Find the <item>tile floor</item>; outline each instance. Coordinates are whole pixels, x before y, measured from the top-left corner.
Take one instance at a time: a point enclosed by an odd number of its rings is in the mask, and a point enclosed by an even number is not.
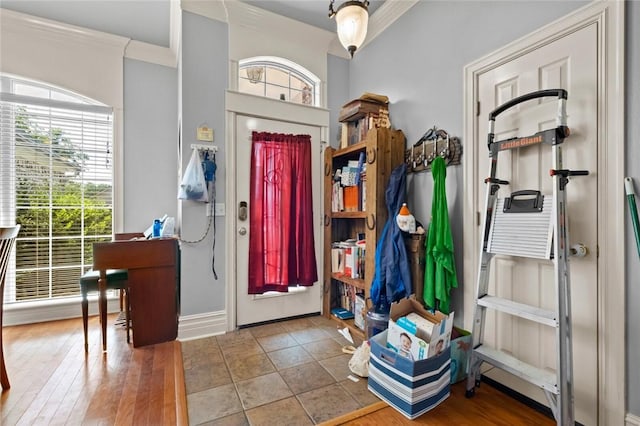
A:
[[[342,353],[342,346],[350,344],[337,330],[337,323],[321,316],[309,317],[247,328],[214,337],[182,342],[189,421],[191,425],[314,425],[377,402],[378,398],[368,391],[366,378],[355,382],[349,379],[348,362],[352,355]],[[354,347],[360,344],[361,340],[356,340]]]

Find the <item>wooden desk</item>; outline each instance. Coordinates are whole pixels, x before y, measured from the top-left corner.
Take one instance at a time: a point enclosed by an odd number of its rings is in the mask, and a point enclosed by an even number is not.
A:
[[[106,350],[106,269],[128,269],[129,295],[134,347],[176,340],[178,328],[179,276],[180,252],[178,240],[171,238],[159,238],[161,239],[118,241],[93,244],[93,269],[101,271],[99,283],[100,297],[99,309],[102,327],[103,350]]]

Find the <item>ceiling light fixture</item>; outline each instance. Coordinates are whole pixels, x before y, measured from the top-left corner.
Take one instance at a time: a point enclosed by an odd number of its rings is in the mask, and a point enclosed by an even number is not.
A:
[[[329,7],[329,18],[336,18],[338,38],[345,49],[349,52],[352,58],[357,49],[361,46],[365,39],[367,33],[368,19],[368,10],[369,0],[358,1],[356,0],[346,1],[334,11],[333,5],[335,0],[331,0]]]

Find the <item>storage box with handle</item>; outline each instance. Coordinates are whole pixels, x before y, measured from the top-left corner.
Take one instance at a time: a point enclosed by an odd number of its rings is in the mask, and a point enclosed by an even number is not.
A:
[[[368,389],[408,418],[414,419],[434,408],[449,397],[451,377],[450,370],[450,346],[439,355],[415,362],[386,347],[387,330],[370,338],[371,348],[371,355],[369,369]]]

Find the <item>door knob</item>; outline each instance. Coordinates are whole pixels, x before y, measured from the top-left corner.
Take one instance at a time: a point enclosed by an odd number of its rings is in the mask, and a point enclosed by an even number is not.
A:
[[[240,229],[239,227],[238,233],[243,236],[247,234],[247,229],[245,227],[241,227]]]
[[[577,243],[579,244],[575,244],[570,247],[570,253],[572,256],[579,257],[585,257],[589,252],[588,247],[581,243]]]

